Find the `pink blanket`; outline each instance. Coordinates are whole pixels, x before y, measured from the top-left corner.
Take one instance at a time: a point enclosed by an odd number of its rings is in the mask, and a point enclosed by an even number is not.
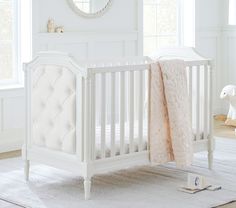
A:
[[[193,147],[192,143],[193,139],[188,92],[187,91],[187,81],[184,61],[178,60],[168,60],[153,64],[152,63],[149,79],[149,131],[150,161],[154,164],[162,164],[171,161],[175,161],[178,167],[185,167],[191,165],[193,156]]]

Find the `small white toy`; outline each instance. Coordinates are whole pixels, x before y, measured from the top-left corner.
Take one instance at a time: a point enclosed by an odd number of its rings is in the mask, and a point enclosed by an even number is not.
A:
[[[56,26],[55,32],[58,33],[64,33],[64,27],[62,26],[58,26],[57,28]]]
[[[227,118],[232,120],[236,120],[236,85],[228,85],[224,87],[220,95],[220,98],[224,100],[227,100],[228,101],[230,105],[229,107],[229,111],[227,117]]]
[[[53,19],[49,19],[47,23],[47,32],[50,33],[54,33],[55,31],[55,27],[54,20]]]
[[[207,187],[208,185],[206,184],[206,180],[204,176],[196,174],[190,173],[188,173],[188,185],[187,183],[188,188],[193,189],[193,190],[196,189],[203,189]]]

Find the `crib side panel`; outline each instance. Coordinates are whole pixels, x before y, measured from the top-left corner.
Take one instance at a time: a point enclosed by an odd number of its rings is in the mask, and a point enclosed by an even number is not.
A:
[[[92,151],[91,160],[100,160],[120,156],[142,152],[147,150],[147,106],[148,84],[148,71],[150,66],[148,64],[140,66],[130,65],[105,67],[99,71],[96,67],[91,76],[91,100],[92,98],[91,107],[91,147]]]
[[[188,89],[190,101],[190,106],[192,118],[192,125],[194,137],[194,141],[197,142],[207,141],[211,136],[211,116],[209,116],[211,113],[211,103],[212,95],[210,83],[211,83],[211,67],[210,62],[203,63],[195,61],[195,63],[187,66],[186,68],[188,80]]]
[[[80,159],[82,160],[83,153],[82,152],[83,148],[81,144],[83,141],[83,120],[82,116],[83,108],[83,85],[84,75],[80,73],[80,69],[73,63],[69,56],[57,54],[45,54],[37,57],[30,63],[25,66],[26,80],[27,113],[27,140],[26,138],[27,149],[34,148],[42,148],[46,150],[50,150],[67,153],[73,155],[77,154]]]

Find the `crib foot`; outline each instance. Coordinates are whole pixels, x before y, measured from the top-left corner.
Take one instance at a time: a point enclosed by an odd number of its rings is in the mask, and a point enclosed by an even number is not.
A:
[[[208,152],[208,167],[211,171],[212,170],[213,164],[213,151],[209,151],[211,152]]]
[[[25,179],[27,182],[29,179],[29,175],[30,161],[29,160],[25,160],[25,165],[24,169]]]
[[[85,200],[86,200],[90,199],[91,185],[91,178],[85,178],[84,181],[84,188]]]

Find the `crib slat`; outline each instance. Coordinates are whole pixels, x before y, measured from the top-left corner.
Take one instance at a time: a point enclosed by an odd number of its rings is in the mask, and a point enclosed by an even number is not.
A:
[[[189,93],[190,105],[190,109],[191,121],[192,123],[192,114],[193,116],[192,111],[193,111],[192,104],[192,89],[193,85],[192,87],[193,83],[192,78],[193,67],[191,65],[189,68],[189,78],[188,76],[189,80]]]
[[[95,92],[96,86],[96,76],[95,74],[91,76],[91,131],[92,129],[91,134],[91,152],[92,160],[95,160],[96,158],[96,152],[95,147],[96,143],[95,139],[96,133],[96,90]]]
[[[90,126],[91,122],[90,118],[91,110],[91,93],[90,95],[91,90],[91,86],[90,79],[88,78],[86,79],[84,79],[84,92],[85,90],[84,97],[84,139],[85,137],[84,144],[84,162],[89,162],[91,158],[91,147],[90,149],[91,141],[91,130]]]
[[[78,75],[76,77],[76,93],[77,91],[76,98],[76,153],[78,158],[82,163],[83,159],[83,138],[83,127],[84,109],[83,101],[84,99],[84,79]]]
[[[116,73],[111,73],[111,157],[115,156],[115,130],[116,132],[115,127],[115,111],[116,95],[116,87],[115,89],[116,83]]]
[[[139,152],[143,150],[143,71],[139,71],[138,74],[139,72],[139,91],[138,108],[138,131],[139,143],[138,148]]]
[[[129,78],[129,100],[130,98],[129,107],[129,151],[131,154],[134,150],[133,140],[134,138],[134,72],[132,71],[128,74],[130,75]]]
[[[208,96],[208,92],[209,88],[208,81],[209,77],[208,76],[208,65],[205,65],[204,68],[204,139],[207,139],[208,135],[208,98],[209,100]]]
[[[213,128],[213,115],[212,100],[213,80],[213,63],[212,61],[208,67],[209,73],[209,105],[209,130],[208,147],[208,159],[209,169],[212,169],[213,158],[214,144],[214,139],[212,134]]]
[[[104,73],[102,74],[101,75],[101,157],[102,159],[105,158],[105,146],[106,126],[106,74]]]
[[[197,66],[196,71],[197,69],[196,80],[196,140],[199,140],[200,138],[200,66]]]
[[[125,72],[120,72],[120,155],[124,154],[124,144],[125,146],[124,139],[124,123],[125,107]]]

